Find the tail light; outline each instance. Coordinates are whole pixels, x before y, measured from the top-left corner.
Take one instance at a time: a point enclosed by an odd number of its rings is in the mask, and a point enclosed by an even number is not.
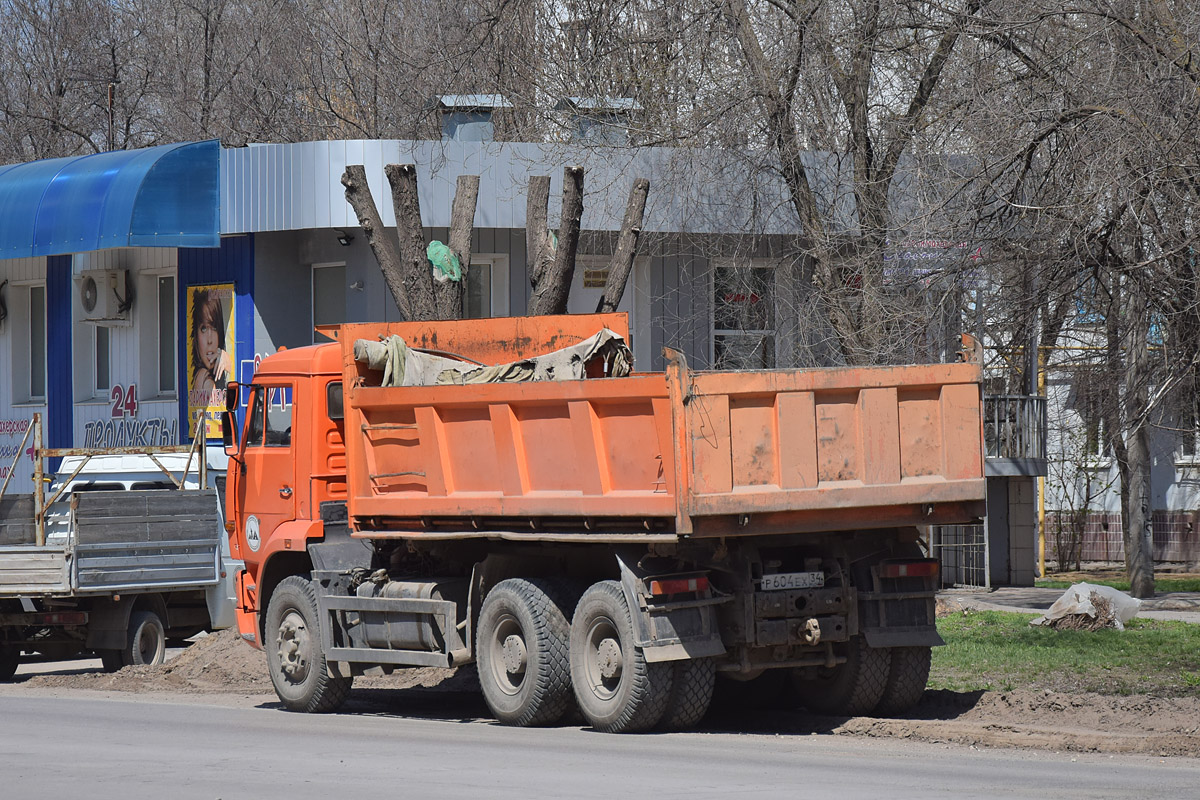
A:
[[[705,575],[696,577],[687,577],[654,579],[649,582],[649,594],[653,596],[698,592],[707,590],[709,586],[709,580]]]

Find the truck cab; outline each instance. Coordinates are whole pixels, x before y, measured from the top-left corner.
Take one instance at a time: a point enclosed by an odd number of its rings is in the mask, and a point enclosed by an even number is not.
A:
[[[312,569],[307,549],[308,542],[324,538],[320,512],[322,502],[346,500],[346,464],[342,409],[341,351],[335,343],[279,351],[263,360],[251,383],[238,387],[238,394],[247,399],[246,419],[226,473],[227,523],[234,555],[244,561],[244,570],[238,574],[236,590],[239,632],[245,640],[260,648],[261,633],[255,611],[265,607],[276,584],[288,575]]]

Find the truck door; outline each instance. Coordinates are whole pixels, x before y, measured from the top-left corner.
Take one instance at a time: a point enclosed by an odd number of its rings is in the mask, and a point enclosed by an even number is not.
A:
[[[278,525],[295,518],[295,456],[292,440],[293,409],[291,384],[264,384],[253,384],[249,405],[249,414],[238,489],[239,497],[237,524],[244,544],[243,557],[247,562],[260,563],[262,558],[258,555]]]

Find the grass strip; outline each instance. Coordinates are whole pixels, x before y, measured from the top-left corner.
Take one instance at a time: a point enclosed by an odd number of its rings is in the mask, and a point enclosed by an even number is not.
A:
[[[1200,578],[1182,578],[1156,577],[1155,582],[1156,593],[1189,592],[1200,592]],[[1126,592],[1130,591],[1130,581],[1126,579],[1105,579],[1085,578],[1086,582],[1098,585],[1106,585]],[[1074,580],[1046,579],[1038,579],[1035,583],[1036,587],[1045,588],[1065,589],[1080,581]]]
[[[1063,631],[1028,625],[1032,615],[993,611],[971,611],[938,619],[938,629],[948,645],[934,649],[929,688],[962,691],[1031,689],[1064,692],[1094,692],[1104,694],[1148,694],[1160,696],[1200,696],[1200,625],[1174,621],[1133,619],[1124,632],[1111,629],[1093,632]]]

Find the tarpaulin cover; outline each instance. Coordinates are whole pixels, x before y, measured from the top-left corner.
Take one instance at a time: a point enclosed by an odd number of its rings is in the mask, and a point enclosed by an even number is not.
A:
[[[382,342],[359,339],[354,343],[354,356],[356,360],[384,373],[381,386],[415,386],[584,379],[589,373],[589,364],[598,359],[599,373],[609,377],[625,377],[632,371],[632,355],[623,338],[608,328],[604,328],[595,335],[574,345],[530,358],[499,365],[485,365],[455,359],[409,347],[402,337],[392,336]]]
[[[220,144],[215,140],[46,160],[0,167],[0,259],[68,254],[118,247],[219,247]]]

